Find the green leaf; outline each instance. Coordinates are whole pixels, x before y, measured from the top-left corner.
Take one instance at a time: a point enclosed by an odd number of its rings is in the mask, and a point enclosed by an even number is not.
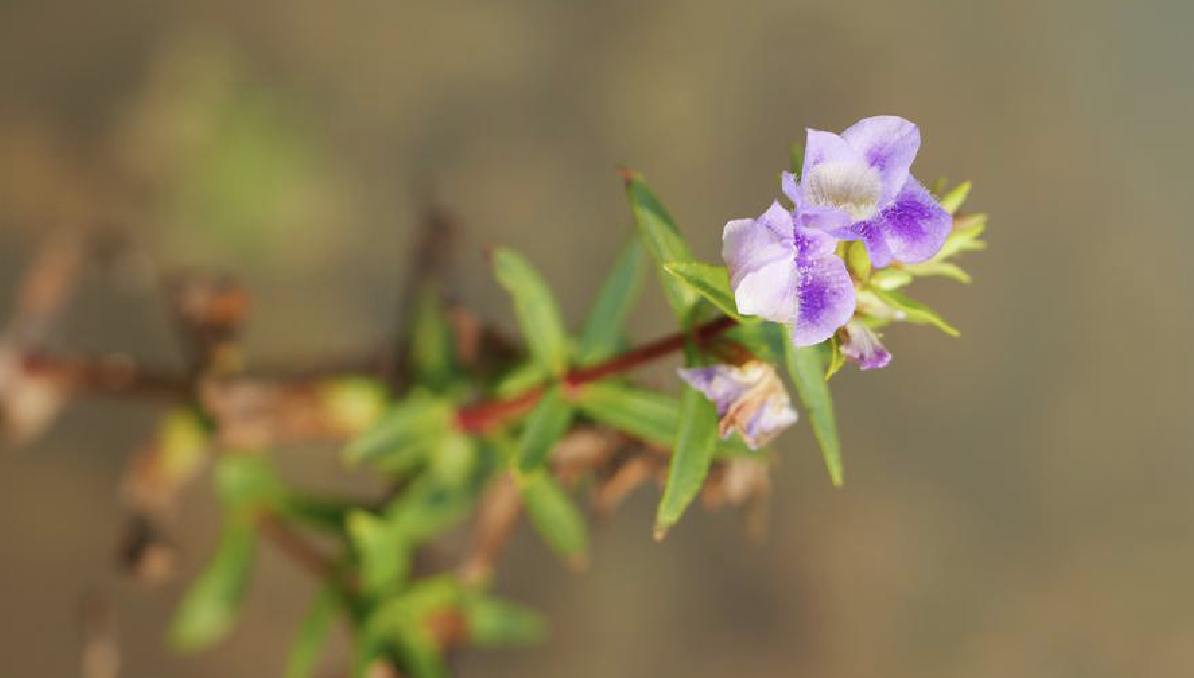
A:
[[[679,405],[676,399],[665,395],[610,382],[597,382],[585,386],[578,394],[576,400],[577,407],[592,419],[645,441],[670,448],[675,441],[680,418]]]
[[[371,596],[382,596],[394,590],[403,582],[409,570],[410,560],[410,547],[390,522],[363,510],[356,510],[347,519],[347,535],[360,563],[360,582],[362,590]]]
[[[313,601],[301,625],[289,653],[284,678],[309,678],[314,674],[325,645],[339,606],[335,591],[325,588]]]
[[[916,276],[936,276],[949,278],[965,284],[971,283],[971,279],[969,275],[957,265],[949,262],[937,261],[931,261],[917,264],[904,264],[903,269]]]
[[[222,639],[233,626],[246,590],[252,565],[256,539],[254,523],[249,512],[233,509],[227,518],[216,550],[206,568],[192,583],[182,600],[169,629],[169,641],[175,648],[185,651],[198,650],[212,645]]]
[[[733,292],[731,287],[727,268],[696,261],[686,261],[682,262],[670,262],[663,265],[665,271],[698,293],[727,315],[741,322],[752,322],[758,319],[751,316],[743,316],[738,312]]]
[[[948,237],[942,248],[933,259],[939,261],[960,253],[985,249],[986,243],[978,238],[986,228],[987,214],[969,214],[955,219],[954,229]]]
[[[586,558],[587,544],[587,531],[583,517],[573,501],[546,471],[541,470],[518,477],[521,495],[530,522],[552,550],[575,566],[583,566]]]
[[[415,382],[433,392],[442,393],[447,389],[456,377],[455,342],[439,292],[434,285],[425,285],[417,297],[412,326],[410,332],[410,347],[409,358]]]
[[[662,538],[668,529],[678,521],[687,507],[700,491],[710,467],[718,439],[718,419],[715,406],[698,391],[686,386],[681,398],[680,413],[680,424],[674,453],[670,460],[667,481],[657,512],[655,527],[656,538]]]
[[[841,486],[844,479],[839,437],[836,426],[830,392],[825,379],[826,365],[822,357],[822,349],[818,346],[795,347],[789,330],[788,335],[786,364],[798,395],[807,413],[834,486]]]
[[[422,460],[429,447],[451,430],[453,409],[449,403],[417,391],[393,406],[370,428],[350,443],[343,452],[347,460],[354,463],[366,460],[384,462],[388,468],[407,468]]]
[[[577,362],[583,366],[592,365],[612,355],[616,350],[622,335],[624,322],[637,298],[645,265],[645,258],[640,241],[636,237],[627,243],[602,287],[588,316],[577,347]]]
[[[965,201],[971,189],[972,185],[970,181],[966,181],[956,186],[940,198],[939,202],[942,208],[952,215],[958,210]]]
[[[560,386],[556,385],[546,392],[529,415],[520,441],[519,468],[524,472],[533,470],[542,466],[556,443],[567,431],[573,415],[573,409],[564,397]]]
[[[803,167],[804,147],[803,142],[796,141],[790,143],[788,148],[790,171],[798,175],[802,171]]]
[[[873,289],[874,294],[882,301],[903,315],[902,320],[916,324],[935,326],[950,336],[956,337],[960,335],[959,331],[943,319],[934,311],[920,302],[916,301],[897,291],[889,291]]]
[[[525,645],[541,642],[546,634],[546,625],[541,615],[535,611],[517,604],[490,597],[472,596],[466,602],[464,608],[470,643],[482,647],[505,647]]]
[[[507,248],[495,248],[491,258],[496,278],[512,297],[520,326],[532,355],[548,372],[558,377],[566,372],[568,365],[568,342],[562,320],[550,290],[544,281],[522,256]]]
[[[699,297],[693,289],[676,281],[662,269],[667,262],[687,261],[692,258],[687,244],[683,239],[674,221],[648,186],[640,173],[628,169],[623,171],[627,194],[642,242],[659,269],[660,281],[667,299],[679,321],[686,326],[691,322]]]
[[[870,278],[870,287],[882,290],[893,290],[907,285],[912,282],[912,274],[902,269],[888,268],[875,272]]]
[[[550,376],[546,370],[537,362],[532,359],[511,368],[501,376],[493,390],[493,395],[497,398],[508,398],[522,393],[540,385],[549,380]]]

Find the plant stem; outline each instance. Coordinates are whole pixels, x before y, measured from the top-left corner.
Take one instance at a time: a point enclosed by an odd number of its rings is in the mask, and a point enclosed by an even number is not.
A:
[[[689,332],[678,332],[630,350],[592,367],[572,370],[560,380],[567,389],[574,389],[595,381],[630,370],[682,349],[689,338],[698,343],[704,342],[734,326],[737,322],[732,318],[724,316],[698,326]],[[466,432],[485,432],[531,409],[547,389],[542,384],[510,398],[485,402],[461,408],[457,411],[456,422],[459,429]]]

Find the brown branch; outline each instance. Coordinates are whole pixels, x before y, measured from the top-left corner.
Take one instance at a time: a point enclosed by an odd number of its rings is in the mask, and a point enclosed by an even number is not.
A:
[[[332,582],[339,582],[339,573],[334,560],[325,554],[287,524],[279,520],[271,513],[263,512],[258,515],[257,519],[261,532],[269,542],[319,581]]]
[[[576,388],[612,375],[625,372],[682,349],[690,336],[698,343],[706,341],[734,326],[737,322],[731,317],[721,317],[697,327],[689,334],[678,332],[621,354],[595,366],[571,371],[561,381],[567,388]],[[485,402],[459,409],[457,413],[457,425],[463,432],[481,432],[489,430],[533,407],[545,390],[541,385],[508,399]]]

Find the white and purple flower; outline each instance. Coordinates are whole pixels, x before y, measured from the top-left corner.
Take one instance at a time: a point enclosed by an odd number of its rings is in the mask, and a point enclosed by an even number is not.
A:
[[[876,334],[869,326],[858,320],[852,320],[843,327],[845,338],[841,346],[842,354],[849,360],[856,363],[863,370],[876,369],[885,367],[891,362],[891,354],[882,344]]]
[[[839,210],[805,206],[798,200],[794,214],[775,203],[757,219],[734,220],[726,224],[723,236],[723,258],[727,263],[738,309],[743,314],[758,316],[768,320],[793,324],[793,342],[799,346],[816,344],[828,338],[853,315],[855,307],[855,288],[843,261],[834,254],[836,242],[830,231],[849,226],[848,216]]]
[[[848,214],[848,224],[831,230],[832,235],[841,240],[863,240],[872,264],[880,269],[894,261],[913,263],[927,260],[939,251],[950,231],[951,217],[928,191],[909,172],[919,149],[920,135],[917,125],[897,116],[876,116],[859,121],[840,135],[816,130],[808,130],[800,184],[789,172],[783,175],[783,190],[795,203]]]
[[[750,361],[740,366],[721,364],[708,367],[678,369],[679,376],[715,404],[720,421],[719,433],[724,439],[736,430],[751,449],[757,449],[766,444],[783,430],[797,421],[797,414],[781,381],[771,365],[757,361]]]

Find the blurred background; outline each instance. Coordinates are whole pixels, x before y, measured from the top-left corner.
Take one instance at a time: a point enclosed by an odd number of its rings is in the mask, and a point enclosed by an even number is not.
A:
[[[549,643],[529,650],[468,653],[461,676],[899,676],[1184,677],[1194,672],[1194,516],[1189,337],[1194,330],[1190,180],[1194,6],[1187,2],[787,2],[681,3],[440,0],[330,3],[313,0],[118,2],[7,0],[0,4],[0,287],[4,307],[37,245],[58,229],[119,225],[161,270],[209,269],[246,280],[257,302],[247,341],[250,360],[289,367],[369,350],[393,335],[399,286],[427,194],[446,205],[462,224],[457,297],[509,328],[508,303],[483,264],[483,247],[503,243],[525,252],[556,288],[570,320],[577,323],[631,226],[616,165],[644,171],[704,259],[716,259],[724,221],[757,214],[776,196],[788,146],[807,126],[838,131],[867,115],[900,114],[920,124],[925,142],[913,171],[927,182],[940,175],[976,182],[967,208],[991,213],[990,250],[963,261],[975,283],[918,282],[918,295],[962,329],[959,341],[927,328],[897,326],[886,338],[896,360],[882,373],[848,371],[834,381],[846,456],[847,487],[831,489],[807,426],[781,438],[769,537],[754,544],[732,514],[692,511],[663,544],[650,540],[655,493],[644,490],[595,533],[590,570],[571,574],[530,535],[519,533],[498,570],[497,590],[544,610],[552,624]],[[154,407],[103,400],[69,408],[46,437],[0,453],[0,675],[78,676],[80,601],[100,590],[114,601],[125,676],[277,676],[312,587],[290,564],[265,549],[240,626],[219,648],[189,657],[170,654],[161,637],[182,583],[153,591],[121,580],[113,564],[121,467],[151,429]],[[155,365],[180,364],[158,291],[90,268],[53,341],[72,350],[127,351]],[[184,582],[211,548],[217,521],[204,490],[195,491],[180,518]],[[652,289],[631,325],[641,340],[670,330],[660,294]],[[283,463],[312,478],[335,464],[323,450],[290,453]]]

